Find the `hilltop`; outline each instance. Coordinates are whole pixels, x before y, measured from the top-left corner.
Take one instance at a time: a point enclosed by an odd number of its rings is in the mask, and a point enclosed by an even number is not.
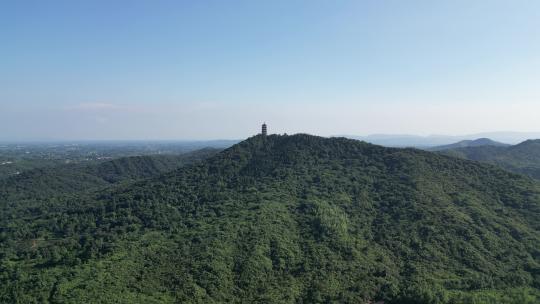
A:
[[[118,184],[105,190],[52,200],[29,209],[23,205],[2,205],[0,254],[1,260],[0,301],[9,302],[16,298],[23,302],[41,301],[47,302],[166,303],[369,303],[380,299],[390,303],[534,303],[538,300],[540,284],[540,185],[532,180],[489,165],[413,149],[386,148],[343,138],[325,138],[299,134],[290,136],[269,135],[252,137],[203,161],[146,180]]]

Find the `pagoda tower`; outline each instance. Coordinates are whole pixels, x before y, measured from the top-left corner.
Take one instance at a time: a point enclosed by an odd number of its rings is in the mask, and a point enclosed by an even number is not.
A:
[[[267,127],[266,123],[263,123],[262,126],[262,130],[261,134],[264,136],[268,135],[267,134]]]

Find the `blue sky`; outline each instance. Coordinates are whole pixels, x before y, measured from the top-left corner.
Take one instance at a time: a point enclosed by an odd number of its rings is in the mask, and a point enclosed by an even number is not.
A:
[[[323,135],[384,133],[441,134],[459,134],[504,130],[540,132],[540,1],[481,1],[271,1],[0,1],[0,130],[0,140],[55,139],[187,139],[242,138],[257,132],[261,121],[267,121],[271,132],[288,133],[305,132]]]

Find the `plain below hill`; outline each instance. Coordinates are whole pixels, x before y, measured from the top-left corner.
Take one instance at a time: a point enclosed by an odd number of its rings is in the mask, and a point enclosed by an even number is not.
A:
[[[527,175],[533,178],[540,179],[540,139],[528,140],[516,145],[510,146],[488,146],[466,147],[443,150],[441,153],[467,159],[495,164],[507,170],[518,173]]]
[[[255,136],[198,163],[148,179],[125,184],[74,198],[59,198],[31,206],[14,204],[3,208],[0,214],[1,239],[0,250],[0,302],[99,303],[365,303],[380,301],[387,303],[538,303],[540,292],[540,185],[533,180],[489,165],[414,149],[387,148],[342,138],[324,138],[300,134],[289,136]]]

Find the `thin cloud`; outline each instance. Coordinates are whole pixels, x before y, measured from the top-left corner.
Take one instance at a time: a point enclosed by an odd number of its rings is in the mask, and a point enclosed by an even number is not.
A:
[[[98,102],[94,103],[82,103],[72,106],[67,107],[66,110],[72,111],[91,112],[97,112],[108,111],[106,112],[115,111],[131,111],[136,110],[136,107],[121,105],[114,104],[110,103],[103,103]]]

